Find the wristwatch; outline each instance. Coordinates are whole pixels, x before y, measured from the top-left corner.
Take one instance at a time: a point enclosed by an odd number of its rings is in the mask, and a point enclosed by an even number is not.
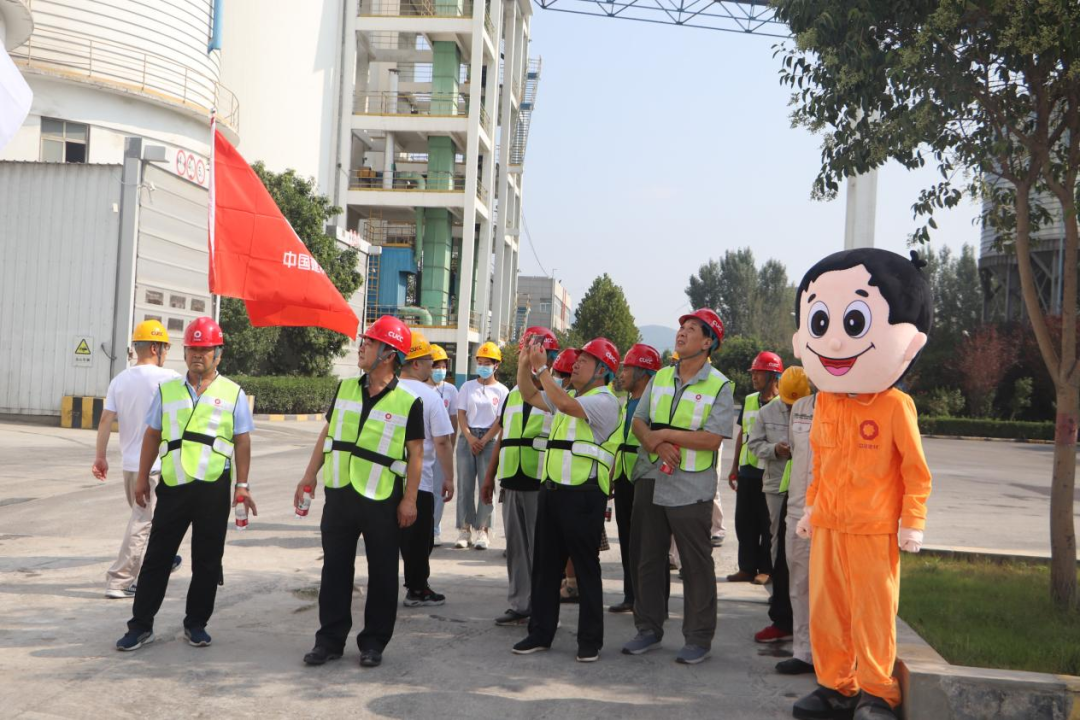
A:
[[[545,371],[548,370],[548,366],[545,364],[538,369],[534,373],[535,376],[538,376]]]
[[[249,487],[249,483],[243,482],[237,482],[239,483],[235,483],[235,488],[240,489],[248,489]]]

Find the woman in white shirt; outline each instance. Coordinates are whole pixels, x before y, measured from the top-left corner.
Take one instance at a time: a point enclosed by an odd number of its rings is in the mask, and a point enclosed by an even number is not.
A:
[[[489,541],[488,532],[494,505],[484,503],[478,491],[492,458],[493,442],[500,430],[498,420],[503,403],[509,392],[508,388],[496,380],[494,373],[501,360],[501,352],[494,342],[485,342],[479,349],[476,356],[479,377],[464,383],[459,392],[455,406],[460,436],[457,448],[457,526],[460,533],[455,546],[464,549],[471,545],[478,550],[488,549]]]
[[[454,433],[451,442],[455,442],[458,429],[457,422],[456,402],[458,394],[456,386],[451,382],[446,381],[449,365],[449,359],[445,349],[438,345],[432,344],[433,369],[431,379],[427,382],[439,395],[450,418]],[[435,547],[441,546],[441,523],[444,507],[444,503],[440,493],[435,493],[434,532],[433,543]],[[436,463],[434,470],[434,482],[436,487],[440,486],[443,480],[441,467]]]

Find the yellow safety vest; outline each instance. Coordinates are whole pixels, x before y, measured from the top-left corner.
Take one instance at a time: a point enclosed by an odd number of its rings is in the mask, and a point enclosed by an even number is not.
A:
[[[623,405],[620,414],[619,422],[615,430],[604,444],[605,448],[614,455],[614,462],[612,468],[612,481],[623,479],[633,481],[633,472],[638,459],[638,450],[640,442],[632,431],[631,426],[626,423],[626,416],[627,406]]]
[[[614,454],[597,442],[587,421],[559,412],[554,417],[550,438],[546,444],[547,450],[544,466],[545,479],[561,485],[576,486],[584,484],[589,481],[595,462],[598,485],[603,493],[609,494],[611,471],[614,462]],[[587,397],[604,393],[612,395],[609,387],[601,386],[591,390],[580,397]]]
[[[162,429],[160,450],[162,481],[169,486],[185,485],[193,481],[214,482],[224,473],[226,465],[233,454],[234,414],[240,391],[240,385],[219,375],[195,402],[183,379],[173,380],[159,385],[162,407]]]
[[[324,445],[323,481],[327,487],[340,488],[351,484],[350,470],[352,455],[352,450],[359,435],[360,421],[363,405],[363,397],[359,377],[344,380],[339,384]]]
[[[538,482],[541,478],[542,460],[544,443],[536,441],[546,440],[549,436],[554,418],[551,414],[525,403],[518,387],[515,387],[506,398],[503,415],[502,439],[500,441],[498,476],[499,481],[515,476],[520,471]],[[527,411],[528,415],[527,420],[522,421]]]
[[[685,387],[677,404],[673,406],[673,400],[676,392],[675,377],[676,367],[671,366],[660,369],[654,378],[650,396],[650,410],[651,430],[670,428],[687,431],[697,431],[703,428],[714,404],[723,387],[731,381],[718,370],[711,367],[708,378]],[[680,451],[680,469],[687,472],[701,472],[714,469],[717,458],[717,452],[693,450],[682,447]],[[654,453],[649,456],[651,462],[656,462],[659,456]]]
[[[756,392],[745,396],[742,414],[742,448],[739,462],[739,466],[749,466],[759,469],[764,469],[764,462],[751,452],[748,445],[749,436],[756,422],[760,407],[760,394]]]

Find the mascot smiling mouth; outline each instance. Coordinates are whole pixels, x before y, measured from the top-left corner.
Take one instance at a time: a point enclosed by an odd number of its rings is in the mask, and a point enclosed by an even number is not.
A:
[[[845,358],[832,358],[822,355],[816,351],[807,344],[806,347],[817,356],[825,369],[833,376],[842,376],[848,373],[854,365],[857,359],[867,352],[875,347],[873,344],[858,354]]]

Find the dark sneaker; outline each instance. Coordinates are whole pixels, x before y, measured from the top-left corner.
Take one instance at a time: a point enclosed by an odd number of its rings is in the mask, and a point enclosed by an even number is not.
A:
[[[796,658],[790,658],[785,660],[778,662],[775,667],[778,673],[788,675],[806,674],[814,672],[814,665]]]
[[[727,582],[750,582],[754,580],[755,574],[739,570],[741,571],[739,571],[726,577]]]
[[[587,663],[596,662],[599,658],[599,650],[588,646],[579,645],[578,651],[575,658],[577,662]]]
[[[170,573],[177,571],[181,567],[182,563],[182,556],[176,555],[173,560],[170,570]]]
[[[185,628],[184,635],[190,645],[194,647],[208,647],[212,642],[211,638],[204,628]]]
[[[406,607],[431,606],[440,606],[444,604],[446,599],[444,595],[435,592],[429,588],[425,588],[423,591],[419,592],[408,591],[402,605]]]
[[[332,651],[325,647],[316,645],[311,651],[304,656],[303,662],[310,666],[320,666],[329,661],[340,659],[343,653]]]
[[[724,535],[714,535],[710,537],[711,546],[715,548],[718,547],[722,547],[725,537]]]
[[[829,720],[833,718],[851,718],[858,703],[858,696],[848,697],[837,691],[820,685],[816,690],[795,702],[792,711],[793,716],[799,720]]]
[[[676,663],[690,665],[697,664],[702,662],[710,657],[710,651],[706,648],[690,644],[686,644],[677,654],[676,659]]]
[[[550,645],[543,644],[536,640],[531,635],[513,646],[512,653],[522,655],[530,654],[541,651],[545,651],[550,649]]]
[[[368,649],[366,650],[361,650],[360,659],[360,663],[361,667],[378,667],[382,661],[382,652],[374,649]]]
[[[897,716],[895,712],[886,700],[869,694],[864,691],[860,694],[859,699],[854,716],[854,720],[896,720]]]
[[[625,601],[624,602],[608,607],[608,612],[619,614],[633,612],[633,603]]]
[[[530,616],[526,614],[519,613],[509,608],[504,614],[495,619],[495,624],[499,626],[520,626],[528,623]]]
[[[639,655],[661,646],[661,640],[654,634],[650,632],[639,632],[635,638],[625,644],[622,649],[622,654],[635,655]]]
[[[130,631],[116,642],[116,650],[126,652],[133,651],[153,642],[155,637],[152,631],[139,632],[135,631]]]

